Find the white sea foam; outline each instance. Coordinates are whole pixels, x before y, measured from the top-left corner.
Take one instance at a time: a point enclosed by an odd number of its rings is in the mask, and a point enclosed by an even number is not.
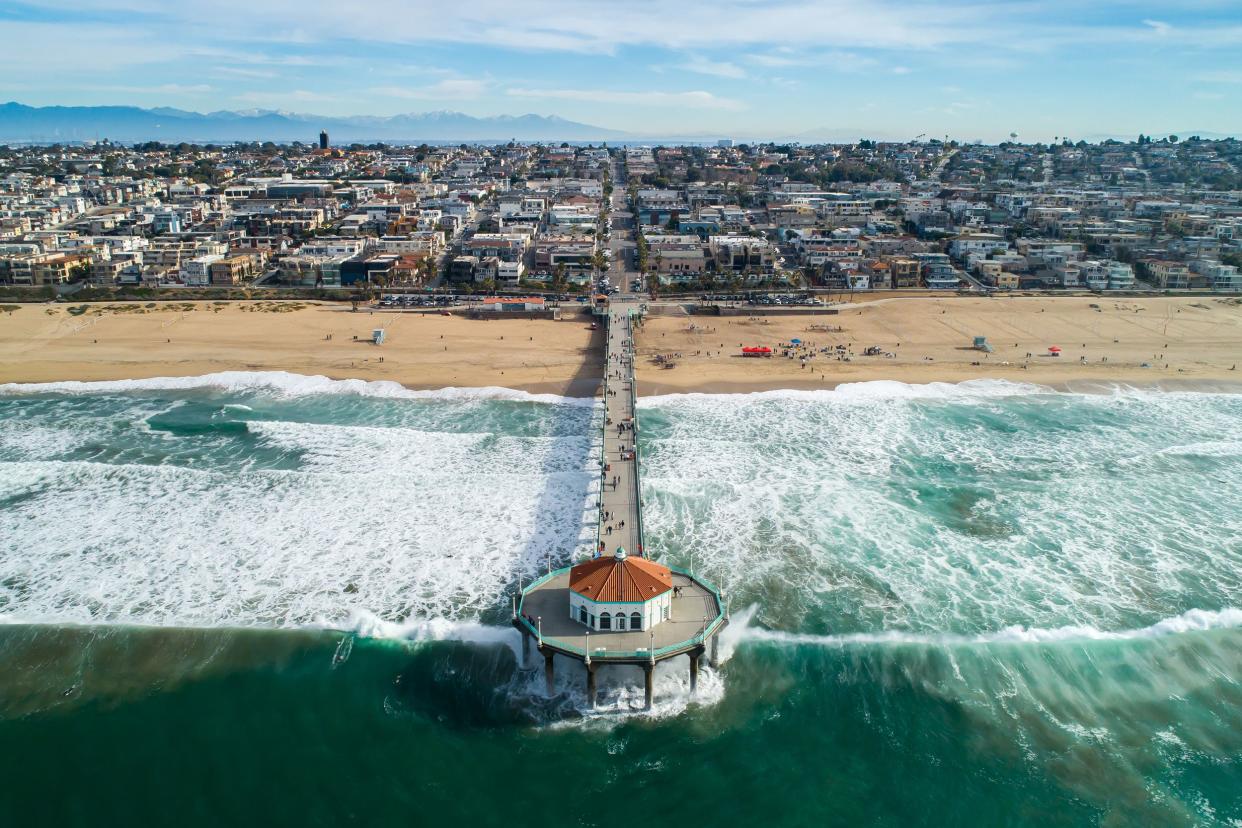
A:
[[[1200,602],[1242,606],[1242,512],[1234,507],[1242,492],[1242,466],[1223,437],[1237,431],[1242,398],[1142,391],[1105,395],[1031,393],[1009,386],[1010,396],[898,397],[873,394],[833,400],[833,392],[661,398],[649,407],[659,433],[647,428],[643,471],[649,548],[693,566],[718,583],[737,606],[757,601],[767,626],[797,629],[808,615],[827,620],[848,613],[855,628],[972,632],[1014,626],[1050,630],[1070,622],[1100,629],[1126,629],[1155,612],[1175,615]],[[1163,454],[1173,434],[1182,448]],[[1197,458],[1216,461],[1206,473]]]
[[[1242,469],[1228,441],[1242,414],[1240,398],[1144,393],[1075,396],[1009,383],[906,391],[883,384],[836,391],[662,398],[641,403],[652,418],[642,435],[647,546],[656,554],[692,567],[723,587],[732,606],[756,605],[755,618],[776,629],[831,629],[847,617],[853,630],[910,630],[904,636],[993,636],[996,640],[1134,629],[1160,614],[1192,624],[1194,606],[1242,606]],[[132,425],[153,413],[150,398],[92,403],[71,387],[51,403],[17,400],[4,427],[28,431],[0,475],[0,616],[11,621],[217,625],[321,625],[383,634],[438,635],[417,625],[477,624],[486,611],[504,610],[513,583],[591,546],[595,445],[580,409],[546,405],[509,432],[499,405],[411,406],[402,403],[448,392],[411,392],[389,383],[355,383],[285,375],[238,374],[183,380],[185,388],[288,389],[298,405],[268,399],[243,436],[148,435],[151,446],[132,448]],[[393,404],[368,411],[366,426],[299,422],[318,386],[325,394],[391,392]],[[57,445],[104,444],[96,462],[58,459]],[[282,462],[237,468],[237,454],[267,451]],[[748,625],[739,611],[724,641],[726,656]],[[91,391],[142,387],[129,384],[86,384]],[[1196,461],[1211,454],[1209,478]],[[1166,451],[1173,433],[1181,453]]]
[[[751,626],[738,633],[737,643],[753,641],[795,645],[812,645],[828,647],[846,647],[860,645],[916,645],[940,647],[1022,643],[1041,644],[1082,641],[1116,641],[1155,638],[1186,633],[1242,627],[1242,609],[1226,608],[1214,611],[1194,609],[1140,628],[1125,630],[1103,630],[1091,626],[1073,625],[1050,629],[1029,628],[1017,625],[993,632],[967,635],[947,633],[923,634],[892,630],[888,631],[831,635],[820,635],[770,630]]]
[[[515,628],[486,625],[473,621],[463,621],[444,618],[421,618],[400,622],[387,621],[368,611],[358,611],[345,623],[345,628],[365,637],[391,639],[416,643],[446,641],[465,642],[486,646],[505,646],[513,652],[515,659],[521,660],[521,636]]]
[[[299,470],[217,471],[210,466],[46,461],[7,462],[0,478],[0,498],[10,502],[0,513],[0,613],[9,621],[218,625],[256,624],[349,626],[348,619],[366,610],[390,621],[425,616],[469,620],[486,608],[504,604],[506,588],[592,545],[590,493],[599,483],[585,468],[591,456],[588,437],[525,437],[255,421],[249,428],[270,446],[298,454]]]
[[[743,404],[765,401],[837,402],[883,400],[966,400],[978,398],[996,398],[1059,393],[1048,387],[1035,384],[992,379],[977,379],[954,383],[938,382],[915,384],[886,380],[844,383],[830,389],[781,389],[743,393],[718,394],[697,392],[657,395],[641,398],[640,404],[654,406],[680,401],[733,401]]]
[[[552,702],[560,711],[552,720],[552,728],[582,727],[610,729],[635,717],[658,719],[677,717],[693,706],[712,706],[724,699],[726,688],[723,674],[707,666],[700,670],[698,682],[694,692],[690,691],[688,662],[683,659],[670,659],[656,664],[653,679],[653,704],[650,710],[645,709],[645,679],[642,667],[634,665],[610,665],[596,670],[597,694],[594,704],[587,698],[585,667],[576,660],[556,657],[554,661],[554,682]],[[533,704],[547,704],[545,677],[542,669],[519,671],[507,691],[513,698],[529,700]],[[572,712],[573,718],[564,718],[565,712]]]
[[[0,394],[62,393],[67,394],[120,393],[131,391],[171,391],[210,389],[226,392],[262,391],[289,397],[331,394],[346,394],[377,398],[411,400],[506,400],[550,404],[589,406],[597,404],[593,398],[576,398],[550,394],[537,394],[501,387],[450,387],[434,390],[413,390],[391,381],[369,381],[357,379],[333,379],[320,375],[304,375],[281,371],[263,372],[228,371],[198,376],[180,377],[158,377],[146,379],[89,382],[71,381],[40,383],[0,383]]]

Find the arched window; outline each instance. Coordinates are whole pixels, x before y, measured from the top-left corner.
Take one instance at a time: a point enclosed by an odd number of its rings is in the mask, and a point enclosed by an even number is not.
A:
[[[608,612],[600,613],[599,620],[599,629],[604,630],[611,630],[611,616]]]
[[[579,606],[579,619],[580,623],[584,624],[588,624],[588,614],[585,606]]]
[[[622,612],[618,612],[616,615],[616,629],[621,630],[626,630],[626,615]]]
[[[638,612],[631,613],[630,622],[630,628],[633,630],[640,630],[642,627],[642,615]]]

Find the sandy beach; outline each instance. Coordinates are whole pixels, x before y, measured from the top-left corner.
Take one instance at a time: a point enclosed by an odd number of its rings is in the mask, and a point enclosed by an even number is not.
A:
[[[890,380],[908,383],[959,382],[975,379],[1004,379],[1082,390],[1117,384],[1227,388],[1242,377],[1233,367],[1242,362],[1242,304],[1213,297],[1110,300],[1106,297],[1000,298],[950,298],[886,299],[844,308],[837,315],[652,317],[645,326],[640,343],[640,390],[645,394],[825,388],[848,382]],[[772,358],[742,358],[742,346],[766,346],[777,350]],[[781,344],[800,338],[805,346],[791,358],[782,356]],[[972,348],[975,336],[984,336],[994,352],[981,352]],[[668,370],[654,361],[657,356],[672,356],[675,367]],[[822,353],[823,347],[835,352],[843,345],[848,361]],[[864,349],[875,346],[881,354],[864,357]],[[1060,356],[1051,356],[1049,347],[1061,348]]]
[[[1206,297],[1113,300],[1106,297],[885,299],[843,308],[839,314],[756,317],[686,316],[669,307],[649,319],[640,334],[638,375],[641,394],[828,388],[844,382],[891,380],[911,383],[996,378],[1083,389],[1114,384],[1227,387],[1241,377],[1233,367],[1242,361],[1242,306],[1235,300]],[[397,382],[412,388],[502,386],[544,393],[592,395],[597,389],[603,339],[582,315],[559,320],[477,320],[436,314],[351,312],[348,306],[299,302],[166,303],[93,305],[76,314],[66,305],[23,305],[0,313],[0,383],[190,376],[228,370],[277,371]],[[772,346],[778,354],[768,359],[740,357],[740,346]],[[780,345],[800,338],[806,347],[792,359],[780,355]],[[384,326],[388,340],[380,348],[369,343],[371,330]],[[984,336],[995,351],[987,355],[970,347],[975,336]],[[822,353],[845,345],[848,361]],[[656,356],[670,356],[676,367],[663,368]],[[881,355],[862,356],[868,346],[879,347]],[[1051,345],[1062,349],[1059,357],[1048,355]]]
[[[602,333],[591,331],[586,316],[560,321],[519,319],[480,321],[436,314],[352,311],[348,305],[298,302],[169,303],[91,305],[85,313],[73,315],[65,305],[28,305],[0,314],[0,382],[91,381],[198,375],[222,371],[284,371],[342,379],[391,380],[416,389],[501,386],[542,393],[587,396],[595,394],[602,361]],[[369,342],[373,328],[386,329],[386,344],[378,347]]]

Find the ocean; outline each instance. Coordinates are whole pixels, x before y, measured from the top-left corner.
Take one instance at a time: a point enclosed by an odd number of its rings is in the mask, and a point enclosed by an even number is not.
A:
[[[339,825],[343,824],[582,825],[1242,825],[1242,395],[1132,390],[1080,395],[997,381],[916,386],[874,381],[826,391],[653,397],[639,401],[648,551],[716,582],[730,607],[722,667],[706,671],[692,697],[684,658],[659,665],[654,711],[642,712],[641,671],[601,669],[599,705],[587,705],[581,666],[557,663],[557,694],[545,698],[542,672],[521,670],[509,599],[521,583],[592,549],[595,487],[594,402],[497,389],[411,392],[393,384],[241,372],[175,380],[0,387],[0,825]]]

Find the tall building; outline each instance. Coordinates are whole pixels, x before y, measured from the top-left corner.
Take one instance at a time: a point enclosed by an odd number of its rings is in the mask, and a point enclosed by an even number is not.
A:
[[[320,131],[319,138],[319,149],[329,149],[329,138],[328,134],[325,129]]]

